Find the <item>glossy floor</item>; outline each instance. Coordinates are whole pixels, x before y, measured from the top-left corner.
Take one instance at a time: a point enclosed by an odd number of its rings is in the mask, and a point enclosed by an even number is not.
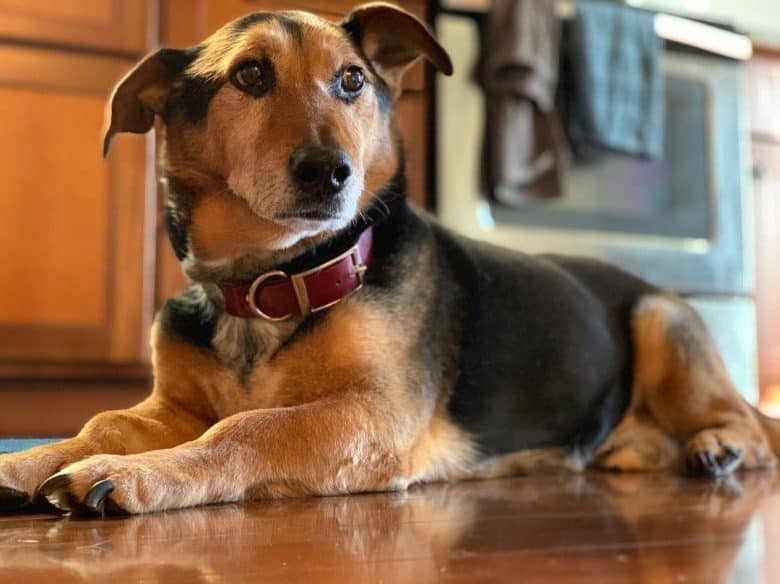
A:
[[[195,509],[144,516],[102,520],[20,515],[0,517],[0,583],[124,582],[199,583],[258,581],[321,582],[638,582],[657,583],[780,582],[780,480],[776,473],[751,473],[718,482],[661,475],[595,475],[568,477],[541,477],[427,486],[400,493],[281,501]]]

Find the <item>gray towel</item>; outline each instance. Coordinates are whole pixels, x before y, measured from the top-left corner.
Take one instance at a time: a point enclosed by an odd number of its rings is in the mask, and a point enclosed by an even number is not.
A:
[[[482,41],[482,52],[478,76],[486,96],[486,124],[483,142],[483,182],[488,193],[499,202],[514,206],[523,204],[532,198],[546,198],[560,195],[562,158],[565,151],[565,140],[556,109],[555,101],[559,62],[560,22],[555,13],[553,0],[494,0]]]
[[[576,17],[564,27],[565,65],[562,81],[566,103],[564,118],[565,128],[576,154],[590,147],[602,148],[655,159],[662,158],[664,139],[664,78],[662,68],[663,41],[654,31],[654,13],[609,2],[584,0],[576,3]]]

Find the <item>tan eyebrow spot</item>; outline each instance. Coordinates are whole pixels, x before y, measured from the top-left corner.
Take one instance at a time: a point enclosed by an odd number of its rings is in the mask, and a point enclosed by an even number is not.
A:
[[[201,53],[187,70],[188,74],[209,79],[221,78],[227,75],[232,65],[239,59],[254,58],[260,58],[268,54],[273,54],[281,52],[288,41],[286,33],[273,21],[259,22],[242,33],[237,41],[229,27],[221,29],[204,41]]]

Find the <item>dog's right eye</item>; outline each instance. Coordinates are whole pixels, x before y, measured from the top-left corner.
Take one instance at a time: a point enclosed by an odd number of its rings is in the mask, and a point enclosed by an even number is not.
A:
[[[243,64],[238,67],[231,76],[234,85],[239,89],[254,96],[259,96],[265,93],[271,86],[273,82],[273,70],[270,63],[265,59],[262,61],[250,61]]]

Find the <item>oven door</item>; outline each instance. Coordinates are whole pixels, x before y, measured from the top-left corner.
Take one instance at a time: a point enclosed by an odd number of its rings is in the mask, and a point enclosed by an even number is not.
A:
[[[470,74],[477,55],[479,39],[473,21],[441,15],[436,24],[441,41],[452,53],[456,73],[451,78],[437,77],[437,155],[438,212],[444,223],[467,235],[527,252],[552,252],[594,256],[621,266],[657,284],[684,293],[747,295],[753,289],[752,266],[747,253],[748,229],[742,218],[750,216],[750,170],[743,116],[741,64],[705,54],[668,49],[664,57],[667,86],[665,157],[659,162],[606,153],[593,164],[581,165],[572,162],[567,169],[563,197],[555,200],[541,200],[519,209],[502,206],[484,197],[479,179],[484,101]]]

